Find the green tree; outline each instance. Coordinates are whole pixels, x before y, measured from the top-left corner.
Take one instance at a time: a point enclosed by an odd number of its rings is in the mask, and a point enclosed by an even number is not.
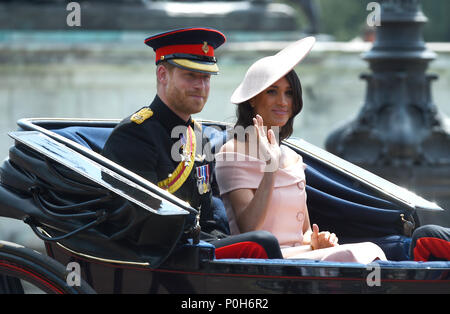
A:
[[[448,15],[450,12],[450,1],[446,0],[422,0],[422,7],[424,14],[428,17],[429,21],[424,28],[424,33],[425,41],[429,42],[436,41],[444,42],[445,41],[450,41],[450,20],[448,19]]]
[[[368,0],[315,0],[319,3],[321,11],[321,32],[333,35],[337,41],[347,41],[361,34],[366,24],[366,19],[369,12],[366,9]]]

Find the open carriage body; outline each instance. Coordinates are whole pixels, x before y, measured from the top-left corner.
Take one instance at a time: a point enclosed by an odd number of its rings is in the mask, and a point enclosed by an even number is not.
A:
[[[1,168],[0,211],[1,216],[24,220],[46,244],[47,254],[63,265],[73,262],[80,264],[82,277],[97,293],[361,293],[450,292],[450,261],[416,262],[408,260],[411,231],[425,221],[450,226],[450,212],[422,198],[302,140],[290,139],[283,143],[301,154],[307,166],[306,173],[308,204],[311,221],[337,234],[341,243],[368,241],[376,242],[384,251],[389,261],[376,261],[369,265],[307,260],[273,259],[216,259],[213,245],[203,242],[195,244],[190,240],[181,241],[195,212],[189,205],[144,179],[100,155],[104,142],[119,120],[59,119],[23,119],[18,122],[19,131],[9,133],[15,142]],[[227,125],[219,122],[202,121],[204,135],[209,137],[214,152],[225,142]],[[227,223],[221,198],[215,195],[215,217],[223,223]]]

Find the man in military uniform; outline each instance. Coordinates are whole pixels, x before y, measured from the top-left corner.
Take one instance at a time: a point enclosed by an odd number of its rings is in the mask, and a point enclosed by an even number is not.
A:
[[[230,251],[222,250],[225,257],[281,257],[276,239],[271,235],[264,232],[254,232],[237,236],[226,236],[227,230],[215,221],[213,216],[211,182],[213,167],[211,155],[206,156],[203,151],[207,140],[201,136],[202,132],[200,125],[192,119],[191,115],[198,113],[203,109],[209,94],[211,75],[219,73],[214,51],[226,41],[225,36],[217,30],[206,28],[189,28],[174,30],[146,38],[145,43],[154,49],[156,57],[157,94],[150,106],[142,108],[122,121],[114,130],[106,142],[102,154],[106,157],[118,163],[185,201],[200,212],[201,238],[214,244],[218,248],[230,245],[234,248]]]

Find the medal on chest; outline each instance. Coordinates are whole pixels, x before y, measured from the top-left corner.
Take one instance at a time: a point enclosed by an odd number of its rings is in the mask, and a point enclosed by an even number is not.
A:
[[[209,164],[207,164],[197,167],[196,166],[196,170],[197,188],[200,195],[204,194],[210,191],[211,188],[210,183],[210,169]]]
[[[184,162],[186,167],[190,164],[188,163],[191,162],[192,152],[189,150],[193,148],[192,147],[188,147],[186,138],[181,133],[181,138],[180,138],[182,145],[181,150],[182,148],[182,153],[180,154],[181,158],[181,161]]]

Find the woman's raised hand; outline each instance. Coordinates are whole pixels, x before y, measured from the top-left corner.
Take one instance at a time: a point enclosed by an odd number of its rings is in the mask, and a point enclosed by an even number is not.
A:
[[[264,160],[266,163],[265,172],[274,172],[278,169],[281,155],[281,150],[278,144],[274,133],[272,129],[269,129],[266,135],[265,128],[263,123],[263,119],[258,113],[253,121],[258,141],[258,148],[259,158]]]

